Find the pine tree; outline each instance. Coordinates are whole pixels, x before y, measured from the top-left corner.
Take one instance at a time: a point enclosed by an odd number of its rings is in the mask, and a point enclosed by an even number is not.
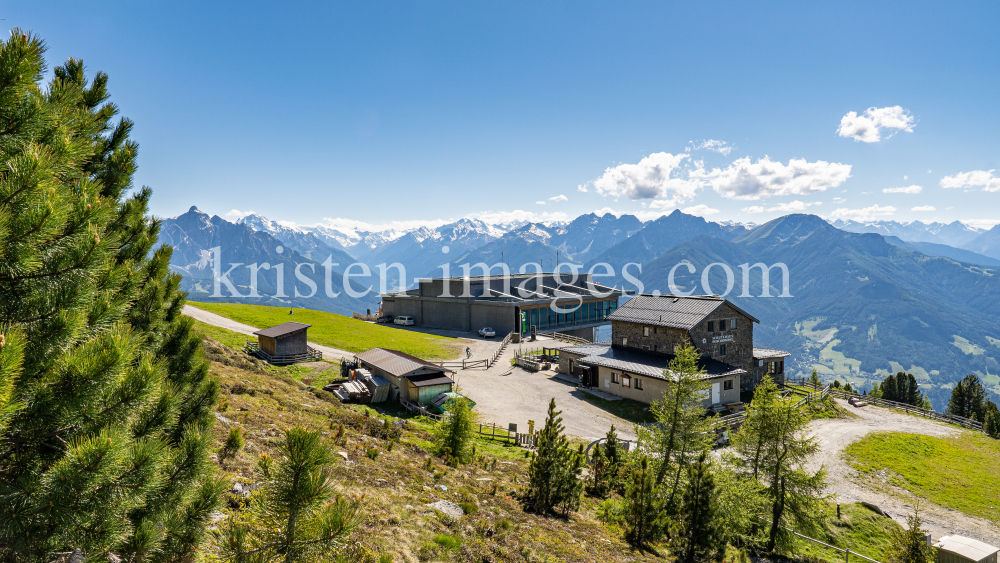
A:
[[[704,450],[699,457],[697,462],[688,467],[687,485],[681,503],[681,509],[672,531],[672,548],[678,563],[721,562],[725,553],[725,541],[719,509],[717,491],[707,454]]]
[[[626,491],[626,500],[628,520],[627,538],[637,545],[644,545],[660,539],[663,535],[667,522],[667,517],[664,503],[659,497],[659,493],[655,481],[655,473],[649,462],[649,458],[643,455],[633,469],[630,481]]]
[[[994,402],[990,401],[986,404],[983,429],[985,433],[989,436],[996,439],[1000,439],[1000,410]]]
[[[529,484],[527,496],[533,503],[536,511],[542,513],[550,512],[559,506],[566,513],[578,504],[582,486],[578,478],[583,461],[580,457],[584,454],[570,448],[567,437],[563,434],[562,420],[553,397],[550,401],[546,423],[536,437],[536,451],[531,460],[529,467]]]
[[[118,109],[108,101],[108,75],[99,72],[89,81],[81,61],[71,59],[54,69],[47,89],[41,87],[45,46],[39,38],[16,29],[0,47],[0,281],[0,413],[0,556],[13,561],[49,560],[50,554],[79,548],[88,556],[111,552],[131,561],[177,561],[191,556],[216,505],[222,485],[209,477],[208,451],[212,410],[218,391],[199,352],[200,340],[191,333],[193,322],[180,316],[185,296],[179,289],[180,277],[169,273],[170,248],[154,248],[160,224],[148,214],[149,188],[132,191],[138,146],[129,137],[133,125],[128,119],[114,120]]]
[[[825,473],[822,469],[811,475],[804,470],[805,462],[819,449],[815,440],[806,433],[808,421],[792,400],[780,397],[773,381],[765,377],[755,392],[753,400],[747,409],[747,417],[739,432],[734,437],[730,461],[748,478],[761,480],[766,487],[770,504],[771,522],[767,551],[774,551],[783,520],[790,515],[797,522],[809,521],[818,509],[817,501],[824,484]]]
[[[978,421],[984,421],[987,398],[986,391],[982,383],[976,375],[970,374],[956,384],[949,402],[947,412],[954,415]]]
[[[436,429],[435,438],[438,455],[445,457],[447,463],[455,466],[468,463],[473,459],[475,415],[468,400],[462,397],[450,401],[445,409],[447,413]]]
[[[912,514],[907,517],[907,529],[895,528],[890,532],[890,544],[887,555],[887,563],[930,563],[933,559],[933,549],[927,545],[922,527],[922,521],[920,517],[918,508],[915,506]]]
[[[608,487],[622,493],[624,492],[623,480],[621,476],[625,465],[626,453],[623,449],[619,441],[615,426],[613,424],[606,434],[603,444],[604,453],[608,465],[607,472],[608,476],[607,481]]]
[[[673,508],[680,489],[681,479],[689,463],[708,447],[709,424],[702,401],[704,392],[708,389],[708,385],[703,379],[704,370],[699,368],[700,353],[692,346],[688,345],[677,350],[675,357],[663,372],[669,383],[662,399],[651,403],[650,410],[657,423],[638,429],[640,446],[656,454],[653,458],[656,466],[656,486],[669,485],[666,501],[669,510]]]
[[[357,503],[347,501],[335,493],[330,466],[334,460],[333,454],[318,432],[312,432],[296,427],[285,432],[278,460],[263,455],[258,465],[262,487],[254,493],[246,510],[231,517],[214,535],[220,559],[237,563],[266,563],[282,561],[289,563],[301,558],[314,559],[331,557],[361,521]]]
[[[589,492],[593,496],[601,498],[606,497],[609,487],[609,466],[607,457],[605,455],[605,448],[598,444],[594,449],[590,463],[590,469],[593,479]]]
[[[884,400],[897,402],[899,401],[898,384],[897,376],[890,374],[881,384],[881,396]]]

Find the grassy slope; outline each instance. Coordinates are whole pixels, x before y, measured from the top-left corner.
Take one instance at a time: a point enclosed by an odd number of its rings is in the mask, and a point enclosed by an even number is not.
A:
[[[902,487],[932,502],[993,521],[1000,521],[1000,505],[997,501],[996,486],[1000,479],[1000,442],[978,433],[964,431],[954,437],[942,438],[895,432],[873,434],[847,447],[845,451],[857,469],[873,478],[883,476],[878,472],[889,471],[889,484]]]
[[[825,508],[823,516],[816,530],[799,532],[825,543],[881,561],[887,561],[886,551],[889,547],[889,534],[892,529],[901,529],[893,519],[878,514],[859,504],[846,504],[841,506],[841,519],[836,518],[836,504],[828,504]],[[843,553],[797,537],[793,545],[796,555],[801,558],[810,557],[833,563],[841,563],[845,560]]]
[[[306,309],[294,309],[294,314],[289,316],[287,308],[255,305],[220,303],[187,303],[192,306],[211,312],[241,323],[260,328],[268,327],[292,321],[310,324],[309,337],[312,342],[352,352],[360,352],[375,347],[383,347],[399,350],[422,358],[439,360],[456,358],[463,346],[457,339],[437,336],[381,325],[373,324],[336,314]]]
[[[214,449],[219,450],[230,427],[238,424],[244,431],[246,448],[219,470],[227,481],[254,482],[256,460],[262,453],[274,454],[283,430],[294,425],[324,431],[331,441],[337,424],[345,424],[346,440],[334,444],[334,451],[347,453],[349,464],[338,456],[332,472],[342,494],[362,500],[365,521],[351,539],[373,553],[391,554],[395,562],[478,560],[501,562],[585,561],[634,562],[661,560],[651,554],[633,550],[621,537],[596,519],[597,502],[585,497],[581,509],[569,521],[526,513],[512,495],[522,491],[527,479],[527,462],[522,449],[480,439],[477,462],[457,470],[442,465],[439,458],[432,458],[430,470],[426,465],[430,447],[430,422],[409,418],[397,444],[374,436],[366,426],[381,427],[382,418],[397,419],[361,405],[342,405],[330,394],[301,384],[289,368],[271,368],[259,363],[235,368],[246,356],[212,341],[206,341],[207,356],[212,360],[212,372],[219,379],[225,411],[218,413],[230,421],[214,425]],[[441,499],[475,506],[475,512],[456,521],[424,506]],[[233,497],[222,512],[231,513],[239,503]],[[366,455],[371,450],[378,451],[374,461]]]

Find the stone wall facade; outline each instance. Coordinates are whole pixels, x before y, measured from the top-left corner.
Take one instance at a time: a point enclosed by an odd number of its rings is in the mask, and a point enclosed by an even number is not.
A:
[[[745,370],[749,373],[753,371],[753,321],[748,317],[726,303],[721,306],[697,326],[690,331],[690,336],[703,355],[708,355],[714,359]],[[720,323],[725,323],[725,330],[719,330]],[[710,322],[713,326],[713,331],[707,330]],[[732,329],[732,321],[736,322],[736,328]],[[721,354],[724,345],[726,354]]]

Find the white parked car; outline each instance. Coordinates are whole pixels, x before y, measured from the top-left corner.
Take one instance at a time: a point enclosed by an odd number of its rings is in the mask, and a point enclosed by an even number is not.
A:
[[[405,326],[415,325],[415,319],[411,316],[396,316],[394,320],[394,324]]]
[[[496,333],[492,328],[487,327],[479,330],[478,333],[481,337],[487,338],[491,338],[495,337]]]

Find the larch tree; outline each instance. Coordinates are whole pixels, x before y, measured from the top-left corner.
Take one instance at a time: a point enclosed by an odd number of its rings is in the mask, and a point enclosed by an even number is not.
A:
[[[934,559],[934,549],[927,545],[922,527],[923,523],[920,517],[918,507],[914,506],[913,513],[907,517],[907,525],[905,529],[897,527],[893,528],[890,533],[890,545],[887,551],[887,563],[931,563]]]
[[[222,485],[210,478],[209,430],[218,390],[199,351],[200,341],[192,333],[192,321],[180,316],[185,296],[179,289],[180,277],[169,273],[170,248],[154,248],[160,224],[148,212],[151,190],[132,186],[138,147],[130,137],[132,122],[116,118],[117,108],[108,101],[108,75],[98,72],[89,80],[81,61],[70,59],[53,70],[51,81],[43,88],[45,44],[37,37],[16,29],[0,45],[0,271],[0,463],[0,557],[10,561],[51,561],[54,553],[80,549],[87,557],[115,554],[131,561],[178,561],[190,557],[202,539],[209,516],[216,506]]]
[[[474,426],[476,417],[468,400],[464,396],[448,402],[446,409],[446,414],[435,430],[435,440],[438,455],[442,456],[449,465],[457,466],[472,461],[473,455],[475,432]]]
[[[986,389],[976,375],[970,374],[955,385],[947,408],[947,412],[954,415],[983,422],[985,418],[986,403],[988,402]]]
[[[663,372],[668,384],[662,398],[651,403],[650,410],[657,423],[638,429],[640,446],[651,452],[655,470],[656,487],[667,486],[666,501],[668,510],[674,508],[679,495],[680,487],[687,465],[709,446],[709,421],[705,415],[705,408],[702,402],[710,385],[703,379],[704,370],[699,367],[700,352],[692,346],[688,345],[678,349],[674,358]]]
[[[632,542],[638,545],[644,545],[661,539],[668,524],[666,509],[655,481],[655,470],[650,464],[648,456],[642,455],[633,465],[631,477],[626,489],[627,538]]]
[[[767,377],[756,389],[752,403],[748,406],[746,421],[734,437],[732,450],[727,456],[727,460],[748,478],[761,481],[766,488],[771,523],[767,543],[768,552],[775,549],[782,526],[789,520],[799,525],[811,523],[818,513],[818,505],[825,478],[825,469],[812,473],[806,472],[805,465],[809,458],[819,450],[815,439],[807,435],[808,420],[791,399],[779,397],[775,384]]]

